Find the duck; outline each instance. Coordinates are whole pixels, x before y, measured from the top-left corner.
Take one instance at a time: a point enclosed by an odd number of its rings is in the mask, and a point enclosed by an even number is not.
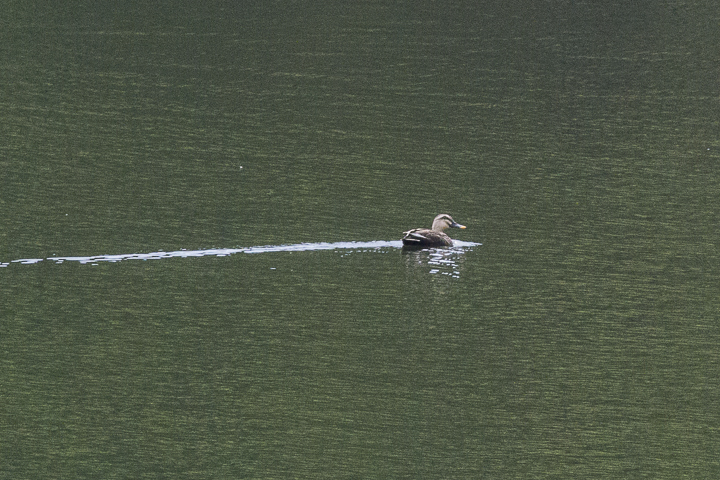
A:
[[[403,233],[402,243],[406,246],[433,247],[453,246],[453,242],[451,238],[443,232],[448,227],[464,229],[467,227],[454,221],[450,215],[446,214],[439,214],[434,219],[431,229],[421,228],[412,229]]]

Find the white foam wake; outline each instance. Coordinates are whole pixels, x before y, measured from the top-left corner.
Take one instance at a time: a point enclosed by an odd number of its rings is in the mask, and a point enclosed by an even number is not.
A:
[[[5,263],[0,263],[0,267],[6,267],[13,263],[22,264],[34,264],[44,261],[49,261],[59,264],[65,262],[78,262],[82,264],[97,264],[101,262],[108,262],[112,263],[130,260],[156,260],[170,258],[179,258],[213,256],[221,257],[239,253],[258,254],[256,253],[309,251],[324,250],[347,249],[365,250],[387,248],[402,248],[402,241],[371,241],[365,242],[306,243],[286,245],[272,245],[238,248],[191,250],[182,250],[166,252],[162,251],[147,253],[138,253],[109,255],[52,257],[42,258],[32,258],[20,259]],[[481,244],[456,240],[453,249],[463,249]]]

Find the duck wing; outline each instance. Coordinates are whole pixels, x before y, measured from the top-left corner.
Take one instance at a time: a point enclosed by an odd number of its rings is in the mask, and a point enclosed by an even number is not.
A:
[[[431,246],[452,246],[452,241],[448,236],[441,232],[437,232],[429,229],[418,228],[404,232],[402,240],[404,245]]]

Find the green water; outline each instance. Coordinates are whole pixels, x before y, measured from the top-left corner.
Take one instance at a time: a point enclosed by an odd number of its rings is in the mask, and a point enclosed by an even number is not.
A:
[[[346,5],[282,1],[110,7],[85,2],[62,8],[10,2],[1,21],[0,162],[0,478],[716,478],[720,472],[719,279],[717,236],[720,222],[717,51],[720,13],[714,3],[579,3],[357,2]],[[404,230],[429,225],[437,213],[449,213],[468,229],[448,232],[463,243],[451,250],[406,252],[397,243]]]

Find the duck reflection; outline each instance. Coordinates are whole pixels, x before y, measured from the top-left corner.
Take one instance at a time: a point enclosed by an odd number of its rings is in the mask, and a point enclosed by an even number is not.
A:
[[[420,249],[416,247],[403,247],[402,252],[407,267],[413,269],[421,269],[431,274],[435,274],[452,278],[459,278],[465,258],[465,253],[471,250],[471,246],[481,245],[467,242],[469,246],[450,248],[428,248]],[[464,243],[455,241],[455,244]]]

